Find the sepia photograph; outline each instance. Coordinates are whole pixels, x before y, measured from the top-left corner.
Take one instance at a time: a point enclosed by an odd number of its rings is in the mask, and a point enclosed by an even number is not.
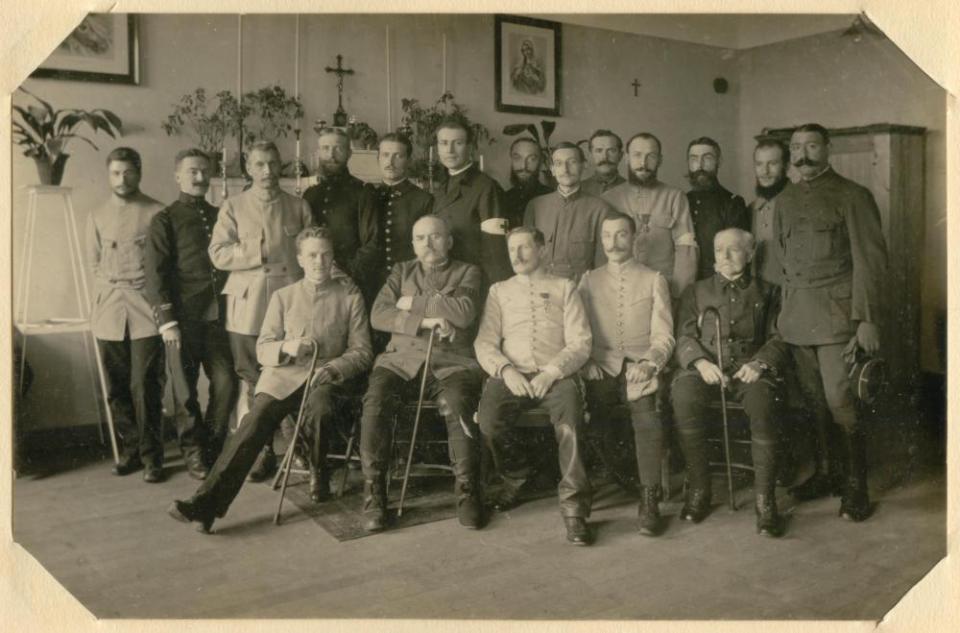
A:
[[[898,44],[882,20],[869,13],[268,13],[214,13],[206,3],[195,13],[89,13],[10,86],[10,219],[10,426],[12,541],[96,620],[363,620],[374,631],[400,621],[631,626],[660,621],[882,622],[948,555],[947,312],[948,92]]]

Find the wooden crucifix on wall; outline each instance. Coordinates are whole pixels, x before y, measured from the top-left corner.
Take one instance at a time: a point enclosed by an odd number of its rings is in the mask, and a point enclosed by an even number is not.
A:
[[[339,54],[336,55],[337,64],[336,68],[328,66],[324,69],[328,73],[333,73],[337,74],[338,105],[337,109],[333,116],[333,122],[334,126],[341,127],[346,126],[348,121],[348,116],[342,105],[343,86],[344,76],[355,74],[353,69],[343,68],[342,63],[343,56]]]

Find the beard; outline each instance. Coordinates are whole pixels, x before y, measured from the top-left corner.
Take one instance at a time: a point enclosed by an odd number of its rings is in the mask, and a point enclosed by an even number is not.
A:
[[[768,186],[763,186],[758,180],[755,186],[755,191],[756,195],[767,200],[771,200],[781,192],[785,187],[788,181],[788,180],[785,176],[778,179],[772,184]]]
[[[510,177],[510,182],[512,187],[520,189],[532,189],[539,184],[539,173],[521,172],[511,170]],[[521,173],[525,175],[523,176],[517,175]]]
[[[700,169],[695,171],[688,172],[687,177],[690,183],[695,190],[708,190],[716,188],[718,184],[717,176],[716,172],[712,172]]]
[[[341,175],[346,170],[346,165],[338,163],[334,161],[320,161],[320,167],[324,177],[335,177]]]
[[[641,175],[638,175],[635,170],[631,169],[627,170],[628,181],[633,185],[641,187],[653,187],[657,182],[657,170],[644,170]]]

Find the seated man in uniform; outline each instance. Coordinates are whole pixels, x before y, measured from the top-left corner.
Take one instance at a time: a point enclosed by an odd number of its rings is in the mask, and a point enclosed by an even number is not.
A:
[[[471,347],[471,336],[477,317],[482,274],[478,266],[454,260],[448,256],[454,243],[449,224],[442,217],[426,215],[413,224],[412,240],[417,259],[396,263],[370,311],[374,329],[393,334],[385,352],[378,357],[363,404],[360,452],[365,481],[364,494],[364,529],[378,532],[386,527],[386,481],[392,417],[399,407],[399,392],[419,385],[418,373],[427,372],[425,396],[436,401],[446,422],[450,460],[454,468],[458,518],[462,526],[473,529],[481,527],[483,518],[479,492],[478,430],[473,422],[482,376]],[[425,353],[431,331],[438,330],[433,347],[430,366],[425,366]]]
[[[559,446],[558,452],[561,475],[559,490],[561,513],[564,518],[568,541],[578,545],[589,545],[591,537],[586,521],[591,509],[591,488],[580,455],[579,431],[583,421],[583,400],[577,372],[589,357],[592,337],[582,302],[573,281],[545,273],[541,267],[545,245],[543,233],[536,228],[524,226],[511,230],[506,240],[515,276],[491,286],[474,346],[481,366],[490,376],[482,394],[478,412],[478,422],[504,483],[504,489],[496,505],[501,511],[516,506],[521,488],[529,476],[529,469],[512,436],[512,426],[521,412],[539,406],[545,407],[549,412]]]
[[[656,536],[662,530],[658,507],[662,492],[659,481],[663,441],[663,428],[657,405],[658,375],[670,359],[674,346],[672,308],[668,282],[664,276],[636,261],[633,256],[636,225],[631,217],[617,213],[602,222],[601,238],[608,264],[583,275],[579,288],[594,336],[591,358],[583,368],[588,406],[592,414],[593,426],[606,436],[614,423],[614,408],[620,405],[629,405],[636,446],[636,463],[639,473],[641,497],[638,528],[643,535]]]
[[[346,277],[331,277],[335,247],[325,227],[308,227],[296,237],[297,259],[305,274],[303,279],[276,291],[270,300],[257,343],[257,359],[264,368],[257,384],[253,407],[243,419],[237,432],[229,438],[206,480],[188,501],[174,501],[168,512],[176,520],[200,522],[203,532],[209,532],[214,520],[223,516],[238,493],[260,450],[273,435],[285,416],[297,414],[307,383],[311,381],[306,411],[313,434],[311,497],[321,501],[328,493],[326,477],[315,470],[323,464],[326,452],[324,438],[330,435],[325,428],[332,417],[333,398],[344,383],[366,371],[372,360],[369,326],[362,298],[355,285]],[[314,345],[318,351],[314,376],[308,375]]]
[[[766,536],[779,537],[783,532],[783,523],[778,513],[775,498],[775,461],[776,435],[774,425],[780,390],[779,372],[787,357],[787,349],[776,331],[780,289],[752,275],[749,266],[755,247],[753,235],[741,229],[733,228],[719,231],[714,238],[715,276],[696,282],[683,293],[678,311],[676,359],[680,368],[672,384],[673,411],[680,445],[687,463],[688,490],[680,519],[699,523],[710,511],[711,488],[705,427],[708,421],[719,417],[708,413],[709,402],[719,396],[717,385],[730,390],[731,396],[742,403],[750,421],[752,454],[755,476],[757,531]],[[709,307],[719,311],[723,366],[717,365],[715,336],[717,314],[700,319]]]

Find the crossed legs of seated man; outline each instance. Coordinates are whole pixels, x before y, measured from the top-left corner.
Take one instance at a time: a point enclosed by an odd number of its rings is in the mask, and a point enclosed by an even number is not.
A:
[[[442,378],[437,378],[432,371],[427,376],[425,398],[435,401],[446,424],[449,456],[455,477],[455,490],[458,518],[462,526],[473,529],[481,527],[483,523],[479,476],[479,431],[473,422],[473,414],[476,409],[482,374],[478,369],[460,369]],[[386,476],[389,465],[390,439],[394,416],[403,402],[402,396],[409,395],[416,399],[422,373],[410,381],[385,367],[376,367],[369,377],[368,388],[363,400],[360,447],[361,462],[365,480],[363,509],[364,527],[368,531],[378,531],[386,528],[387,520]],[[427,371],[426,366],[419,371]]]
[[[640,485],[640,503],[638,509],[638,531],[647,536],[656,536],[662,531],[662,523],[658,505],[663,493],[660,481],[660,472],[664,438],[662,418],[658,409],[656,391],[629,402],[626,395],[625,370],[615,377],[604,372],[601,379],[585,381],[587,402],[591,415],[591,424],[601,430],[610,425],[622,423],[616,416],[616,408],[628,406],[634,434],[637,466]]]
[[[229,437],[207,477],[189,500],[175,501],[168,511],[177,520],[200,522],[203,530],[208,532],[214,520],[223,517],[237,495],[266,442],[272,439],[282,420],[288,415],[297,415],[305,387],[301,386],[286,398],[278,399],[262,391],[256,395],[252,408],[243,418],[236,432]],[[321,430],[321,436],[329,435],[333,410],[332,404],[337,386],[327,383],[311,387],[306,408],[304,424]]]
[[[541,405],[548,410],[558,444],[558,454],[561,479],[558,488],[560,510],[566,526],[568,540],[579,545],[588,545],[592,539],[585,522],[590,513],[592,498],[590,483],[581,459],[579,434],[583,425],[583,396],[576,378],[570,377],[558,379],[541,399],[513,394],[501,378],[491,377],[487,381],[482,394],[478,411],[478,422],[485,441],[490,450],[496,467],[504,482],[504,490],[497,505],[502,511],[516,505],[521,489],[530,475],[530,470],[520,444],[515,436],[514,423],[522,412]]]
[[[234,360],[236,372],[242,382],[241,391],[247,391],[239,397],[246,397],[249,410],[253,409],[256,399],[255,392],[262,368],[257,359],[256,344],[259,336],[228,332],[230,349]],[[277,462],[273,447],[273,434],[265,438],[265,443],[262,447],[250,472],[249,480],[255,482],[264,481],[273,474],[277,466]]]
[[[720,419],[720,414],[710,412],[709,404],[719,397],[719,385],[708,385],[696,370],[681,370],[675,378],[672,387],[674,416],[679,443],[687,465],[688,494],[680,515],[681,519],[697,523],[703,520],[710,512],[711,492],[706,426],[711,421]],[[762,377],[751,383],[746,383],[740,380],[731,380],[728,384],[729,398],[741,403],[750,421],[752,456],[755,474],[755,489],[757,520],[757,532],[767,536],[780,536],[783,532],[783,522],[778,512],[775,497],[775,466],[777,438],[774,423],[776,405],[780,398],[780,386],[770,377]]]

